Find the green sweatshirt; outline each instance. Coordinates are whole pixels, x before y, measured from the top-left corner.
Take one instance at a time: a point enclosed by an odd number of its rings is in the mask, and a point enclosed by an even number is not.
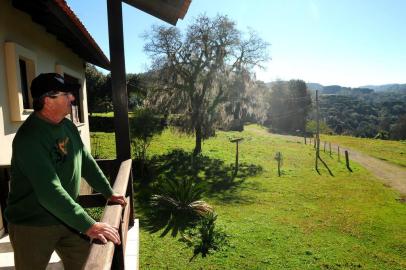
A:
[[[11,165],[11,181],[7,207],[5,211],[5,217],[9,223],[36,226],[43,226],[61,224],[65,224],[80,232],[85,233],[95,222],[76,201],[79,194],[81,176],[96,190],[100,192],[108,199],[113,192],[106,178],[92,157],[84,146],[76,127],[69,119],[64,119],[58,124],[51,124],[41,119],[33,112],[19,129],[13,141],[13,151]]]

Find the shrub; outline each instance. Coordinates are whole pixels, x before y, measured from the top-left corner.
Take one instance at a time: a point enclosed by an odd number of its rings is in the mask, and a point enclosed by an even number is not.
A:
[[[215,228],[217,216],[214,212],[210,212],[204,216],[196,226],[185,231],[180,241],[185,242],[189,247],[193,247],[194,251],[194,254],[190,260],[192,260],[199,254],[204,257],[211,253],[222,249],[228,245],[227,234],[223,230]]]
[[[194,225],[204,216],[214,211],[211,206],[201,199],[201,196],[204,190],[200,184],[194,184],[191,180],[185,179],[181,180],[171,179],[159,183],[157,189],[159,194],[152,195],[151,200],[151,210],[149,214],[149,227],[151,231],[156,232],[161,229],[165,229],[160,236],[165,236],[168,232],[172,230],[172,236],[175,237],[180,230],[181,234],[185,229]]]
[[[312,134],[316,134],[317,132],[317,122],[313,120],[309,120],[306,124],[306,131],[312,133]],[[321,121],[320,122],[320,127],[319,125],[320,131],[320,133],[325,134],[332,134],[332,131],[325,122]]]
[[[130,120],[131,138],[133,143],[135,156],[137,159],[146,160],[147,149],[153,136],[161,133],[164,129],[166,125],[165,123],[165,119],[160,116],[155,114],[152,110],[145,108],[135,110],[133,116]]]

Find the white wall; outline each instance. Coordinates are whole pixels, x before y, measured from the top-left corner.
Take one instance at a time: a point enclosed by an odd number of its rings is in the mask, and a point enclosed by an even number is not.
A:
[[[17,130],[23,122],[19,122],[11,121],[10,114],[9,98],[7,84],[5,61],[5,50],[4,46],[5,42],[13,42],[27,49],[35,54],[36,58],[36,75],[41,73],[56,72],[62,65],[62,71],[74,76],[81,80],[83,92],[82,91],[83,103],[82,102],[84,124],[79,127],[83,142],[90,148],[90,141],[88,119],[88,112],[85,82],[84,61],[80,58],[54,36],[46,32],[45,28],[33,22],[29,15],[12,7],[11,0],[1,0],[0,3],[0,165],[9,165],[11,160],[11,151],[12,141]],[[83,182],[81,188],[81,193],[90,193],[90,188]],[[1,211],[0,212],[0,237],[4,230]]]
[[[90,149],[90,141],[88,121],[88,111],[86,99],[85,79],[84,70],[84,61],[75,54],[54,36],[46,32],[45,28],[33,22],[29,15],[12,7],[11,0],[0,1],[0,150],[0,165],[5,165],[10,164],[11,156],[11,146],[15,133],[22,122],[15,122],[11,121],[9,112],[10,108],[9,105],[7,83],[5,67],[5,55],[4,42],[14,42],[22,46],[35,53],[37,61],[37,67],[36,74],[51,72],[56,72],[56,66],[61,65],[76,74],[71,74],[79,77],[83,85],[83,111],[85,124],[79,127],[83,141]],[[66,73],[73,73],[68,71]]]

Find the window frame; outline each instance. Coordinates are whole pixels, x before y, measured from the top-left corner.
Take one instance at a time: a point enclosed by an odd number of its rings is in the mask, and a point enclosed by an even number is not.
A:
[[[25,121],[33,111],[32,106],[32,99],[30,91],[30,87],[32,80],[36,77],[37,63],[37,55],[32,51],[14,42],[5,42],[4,46],[5,48],[5,63],[7,82],[10,117],[12,122],[18,122]],[[22,84],[20,60],[25,62],[26,70],[26,80],[27,90],[26,97],[28,94],[28,103],[31,108],[24,108],[24,105]]]

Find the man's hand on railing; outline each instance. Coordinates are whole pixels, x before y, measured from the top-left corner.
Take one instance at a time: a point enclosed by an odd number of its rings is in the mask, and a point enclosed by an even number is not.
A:
[[[90,237],[93,241],[93,239],[97,239],[101,241],[102,243],[106,244],[108,240],[112,241],[115,244],[121,244],[120,237],[117,229],[106,223],[101,222],[97,222],[94,224],[87,230],[86,235]]]
[[[107,200],[112,203],[116,203],[122,205],[122,206],[126,206],[127,202],[124,196],[122,195],[116,194],[114,194]]]

